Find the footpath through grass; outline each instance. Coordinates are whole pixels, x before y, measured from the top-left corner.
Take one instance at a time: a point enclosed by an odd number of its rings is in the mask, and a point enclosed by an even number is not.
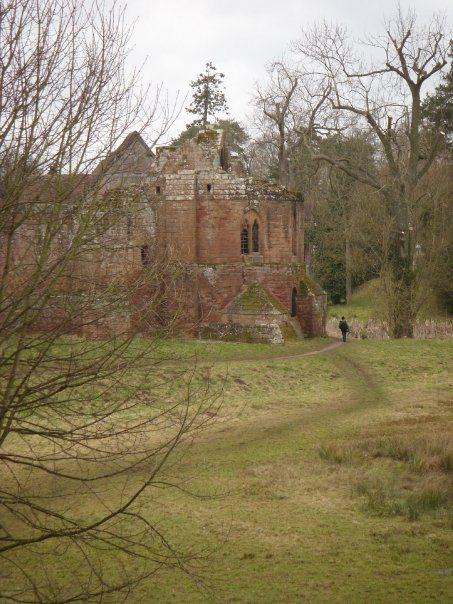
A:
[[[323,355],[282,360],[230,363],[228,371],[220,365],[211,371],[214,380],[221,374],[225,380],[225,401],[221,417],[204,438],[187,451],[172,473],[185,477],[185,486],[203,495],[218,495],[210,499],[195,499],[175,492],[160,494],[150,504],[175,544],[207,553],[206,564],[200,573],[208,589],[202,592],[196,582],[177,571],[167,571],[129,597],[130,602],[365,602],[448,602],[453,589],[453,571],[450,506],[452,465],[449,355],[453,350],[450,342],[416,341],[354,342]]]

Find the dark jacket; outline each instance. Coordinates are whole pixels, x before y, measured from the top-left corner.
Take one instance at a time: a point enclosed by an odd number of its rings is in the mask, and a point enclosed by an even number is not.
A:
[[[339,323],[339,329],[343,332],[349,332],[349,328],[348,324],[345,320],[341,320]]]

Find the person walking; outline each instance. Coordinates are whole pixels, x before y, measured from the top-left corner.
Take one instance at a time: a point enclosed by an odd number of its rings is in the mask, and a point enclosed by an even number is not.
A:
[[[339,328],[342,334],[343,343],[344,342],[346,342],[346,336],[350,331],[347,321],[346,321],[344,315],[342,318],[341,316],[341,320],[339,323]]]

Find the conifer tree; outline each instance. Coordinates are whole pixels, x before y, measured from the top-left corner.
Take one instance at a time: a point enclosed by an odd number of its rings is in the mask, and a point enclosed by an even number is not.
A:
[[[202,125],[204,128],[208,123],[210,116],[215,116],[219,111],[228,112],[228,109],[225,96],[223,89],[223,82],[224,74],[217,71],[216,67],[211,62],[207,62],[205,67],[205,71],[199,74],[198,78],[190,83],[193,92],[192,104],[186,111],[199,117],[193,121],[191,125]]]
[[[246,153],[246,146],[250,137],[246,131],[240,123],[233,119],[220,119],[213,122],[213,128],[224,130],[225,142],[228,148],[243,158]],[[174,139],[171,144],[174,146],[178,146],[187,140],[194,138],[204,127],[200,124],[191,124]]]

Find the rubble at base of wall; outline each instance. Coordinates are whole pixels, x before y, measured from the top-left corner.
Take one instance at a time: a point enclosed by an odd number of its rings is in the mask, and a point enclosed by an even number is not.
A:
[[[242,325],[234,323],[211,323],[201,326],[199,334],[200,338],[210,340],[233,341],[247,343],[263,343],[280,344],[284,343],[286,334],[283,332],[279,324],[275,323],[270,323],[251,325]]]

